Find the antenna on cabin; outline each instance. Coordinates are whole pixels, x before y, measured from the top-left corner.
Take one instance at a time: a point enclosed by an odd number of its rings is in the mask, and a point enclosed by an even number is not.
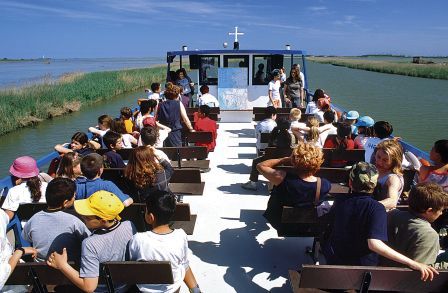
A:
[[[229,35],[233,35],[235,36],[234,43],[234,48],[232,49],[236,50],[240,50],[239,49],[238,35],[244,35],[244,33],[238,32],[238,28],[236,25],[235,30],[236,31],[232,33],[228,33]]]

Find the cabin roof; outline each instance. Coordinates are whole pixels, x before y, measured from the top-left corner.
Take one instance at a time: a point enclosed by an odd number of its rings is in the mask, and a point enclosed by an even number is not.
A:
[[[180,51],[168,51],[166,56],[175,56],[180,55],[178,56],[199,55],[210,55],[233,54],[238,55],[245,54],[263,54],[274,55],[278,54],[289,55],[305,55],[307,51],[299,50],[250,50],[252,49],[244,50],[219,49],[221,50],[202,50]]]

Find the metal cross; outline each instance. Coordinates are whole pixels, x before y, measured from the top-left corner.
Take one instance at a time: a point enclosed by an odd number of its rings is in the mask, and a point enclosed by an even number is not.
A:
[[[235,42],[238,42],[238,35],[244,35],[244,33],[238,32],[238,28],[236,25],[235,30],[235,32],[233,33],[227,33],[230,35],[234,35],[235,37]]]

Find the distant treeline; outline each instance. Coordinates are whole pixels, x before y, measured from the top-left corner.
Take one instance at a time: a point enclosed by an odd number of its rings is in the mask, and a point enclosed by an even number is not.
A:
[[[448,80],[448,64],[444,63],[434,64],[414,64],[410,62],[409,63],[392,61],[384,61],[352,59],[341,57],[311,57],[307,60],[325,64],[331,64],[337,66],[342,66],[350,68],[385,73],[403,75],[417,77]]]
[[[166,73],[166,67],[156,67],[154,68],[135,69],[127,70],[86,73],[75,73],[65,75],[56,81],[51,81],[40,84],[17,88],[11,88],[0,90],[0,135],[10,132],[16,129],[37,123],[42,120],[47,119],[67,113],[79,110],[83,106],[107,99],[123,93],[137,90],[145,86],[149,87],[152,82],[159,82],[163,80]]]

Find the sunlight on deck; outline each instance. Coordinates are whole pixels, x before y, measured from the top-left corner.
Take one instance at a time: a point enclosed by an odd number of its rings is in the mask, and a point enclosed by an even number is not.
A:
[[[268,193],[265,180],[260,180],[258,191],[250,191],[242,189],[240,185],[248,180],[252,160],[255,156],[255,148],[254,127],[252,123],[221,123],[219,127],[217,146],[214,152],[209,154],[211,169],[210,173],[202,173],[202,180],[206,182],[204,196],[184,196],[184,202],[190,203],[193,213],[198,215],[197,221],[193,235],[189,236],[189,246],[191,250],[190,264],[203,292],[291,292],[287,279],[288,269],[296,268],[302,263],[312,263],[311,258],[305,254],[306,247],[312,244],[312,238],[288,238],[278,237],[276,232],[266,221],[262,215],[266,207],[268,199]],[[187,292],[184,286],[181,292]]]

